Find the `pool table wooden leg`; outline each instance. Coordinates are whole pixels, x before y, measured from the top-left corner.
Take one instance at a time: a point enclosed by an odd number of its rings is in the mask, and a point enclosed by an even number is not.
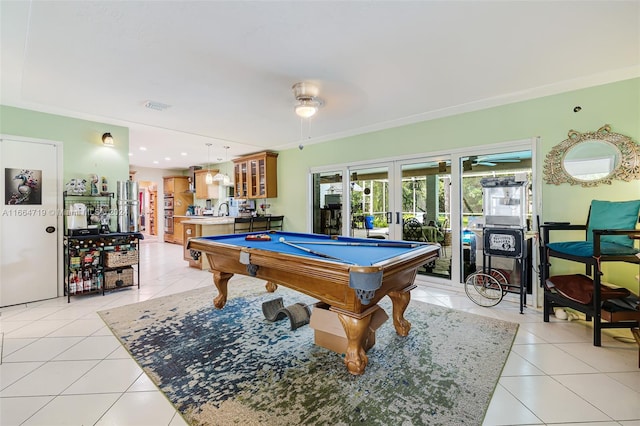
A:
[[[265,285],[266,291],[272,293],[276,291],[278,287],[278,285],[270,281],[268,281]]]
[[[392,291],[388,294],[392,301],[393,309],[393,316],[394,326],[398,335],[405,337],[407,336],[411,328],[411,323],[404,318],[404,313],[410,301],[410,291]]]
[[[359,375],[363,374],[368,362],[368,358],[364,348],[364,339],[366,338],[371,320],[371,314],[359,319],[338,313],[338,317],[344,328],[348,342],[344,362],[349,372],[353,375]]]
[[[213,269],[213,281],[218,291],[218,295],[214,299],[213,303],[215,308],[221,309],[226,305],[228,291],[227,290],[227,286],[229,279],[235,274],[217,271]]]

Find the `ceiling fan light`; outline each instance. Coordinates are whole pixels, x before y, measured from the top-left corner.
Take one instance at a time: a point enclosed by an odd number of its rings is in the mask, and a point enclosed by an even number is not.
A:
[[[295,107],[295,113],[299,116],[303,118],[309,118],[316,114],[318,110],[318,106],[316,102],[309,100],[301,100]]]
[[[319,108],[323,105],[323,101],[318,96],[318,87],[312,83],[306,82],[300,82],[293,85],[292,88],[295,98],[297,102],[294,108],[295,113],[302,118],[309,118],[316,114]]]

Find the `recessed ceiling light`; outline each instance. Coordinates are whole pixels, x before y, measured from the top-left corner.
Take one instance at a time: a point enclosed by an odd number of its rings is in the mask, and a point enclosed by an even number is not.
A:
[[[133,156],[133,153],[129,152],[128,154],[129,156]]]
[[[148,150],[147,149],[146,147],[141,146],[139,149],[139,150],[144,151]]]
[[[182,152],[181,155],[183,156],[187,156],[187,153],[186,152]]]
[[[172,159],[170,157],[166,157],[164,158],[166,161],[170,161]]]
[[[159,161],[155,160],[154,159],[153,164],[159,164]]]

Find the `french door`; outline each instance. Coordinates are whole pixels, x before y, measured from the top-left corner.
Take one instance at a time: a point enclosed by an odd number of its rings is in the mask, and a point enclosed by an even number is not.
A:
[[[411,240],[451,245],[450,218],[450,159],[434,159],[414,159],[346,166],[340,169],[329,169],[312,174],[313,190],[313,232],[318,233],[376,239]],[[420,268],[419,274],[447,278],[451,278],[451,249],[444,248],[438,261]],[[409,222],[417,231],[407,232]]]
[[[443,280],[460,283],[482,263],[482,192],[481,180],[487,177],[510,176],[523,177],[532,183],[528,218],[534,217],[539,211],[539,182],[534,175],[535,156],[537,143],[535,138],[418,157],[393,159],[388,161],[352,164],[313,169],[311,173],[313,189],[311,193],[313,209],[313,232],[367,238],[403,240],[414,239],[441,244],[440,257],[435,263],[421,267],[417,273],[437,282]]]

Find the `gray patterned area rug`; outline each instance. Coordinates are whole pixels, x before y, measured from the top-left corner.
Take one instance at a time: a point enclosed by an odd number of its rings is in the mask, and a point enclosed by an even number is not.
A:
[[[410,303],[404,316],[413,324],[409,336],[404,338],[397,336],[391,318],[377,330],[375,346],[368,351],[369,362],[363,376],[352,376],[344,366],[341,356],[314,344],[314,330],[307,325],[292,331],[288,320],[271,323],[264,318],[261,303],[283,296],[285,306],[297,303],[315,303],[313,298],[281,287],[274,293],[267,293],[262,282],[250,279],[238,279],[229,283],[230,298],[222,311],[214,309],[211,302],[217,290],[212,286],[100,312],[102,318],[140,365],[191,425],[440,425],[481,424],[517,331],[517,324],[492,319],[415,301]],[[391,303],[386,297],[380,304],[391,317]]]

